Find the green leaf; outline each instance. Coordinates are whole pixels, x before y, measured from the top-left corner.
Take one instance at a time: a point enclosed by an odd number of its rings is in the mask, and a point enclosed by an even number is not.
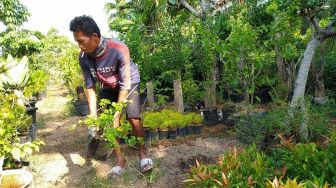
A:
[[[33,151],[31,147],[24,147],[23,151],[27,154],[29,155],[32,154]]]
[[[20,161],[20,149],[18,148],[13,148],[11,151],[11,153],[14,159],[15,159],[19,161]]]
[[[169,4],[170,3],[174,5],[176,4],[176,0],[169,0]]]

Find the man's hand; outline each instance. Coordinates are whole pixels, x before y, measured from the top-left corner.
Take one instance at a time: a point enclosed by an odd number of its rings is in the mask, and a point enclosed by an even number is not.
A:
[[[88,88],[86,91],[87,98],[89,106],[90,111],[90,115],[93,116],[97,116],[97,99],[95,87],[90,87],[92,88]]]
[[[120,125],[120,117],[121,113],[120,112],[116,112],[114,115],[113,122],[113,128],[118,128]]]

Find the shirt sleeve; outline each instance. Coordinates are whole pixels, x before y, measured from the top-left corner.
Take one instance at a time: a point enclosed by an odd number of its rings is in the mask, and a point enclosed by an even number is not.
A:
[[[91,75],[90,67],[84,63],[84,58],[79,57],[80,66],[83,74],[83,76],[85,83],[86,88],[90,88],[96,84],[96,82],[92,74]]]
[[[118,69],[120,77],[120,81],[119,82],[120,86],[120,90],[130,90],[131,86],[131,80],[130,59],[129,50],[127,46],[125,45],[124,44],[120,50],[120,51],[118,59]]]

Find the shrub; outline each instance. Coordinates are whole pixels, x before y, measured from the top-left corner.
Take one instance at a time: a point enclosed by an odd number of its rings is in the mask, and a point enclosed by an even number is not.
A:
[[[271,158],[272,158],[271,162],[275,167],[280,168],[286,168],[286,178],[296,178],[301,181],[306,180],[312,180],[320,182],[321,185],[327,182],[336,185],[336,160],[335,162],[336,154],[336,143],[334,137],[331,142],[325,147],[316,145],[315,143],[300,144],[294,145],[289,145],[282,147],[274,149]]]
[[[111,103],[110,101],[106,99],[102,99],[100,102],[100,106],[101,106],[103,110],[104,111],[97,116],[99,117],[95,117],[89,116],[85,119],[84,124],[90,127],[95,127],[95,126],[99,127],[102,132],[101,138],[107,140],[108,144],[109,147],[114,148],[119,148],[120,146],[118,142],[117,143],[118,138],[122,138],[126,141],[128,145],[133,146],[138,143],[142,143],[143,139],[138,137],[132,136],[128,136],[129,131],[133,128],[131,126],[125,119],[124,121],[120,121],[120,126],[116,128],[113,127],[114,114],[118,112],[121,112],[124,107],[126,107],[127,103],[128,102],[122,102],[114,103],[116,102]]]
[[[34,142],[21,143],[17,133],[19,129],[27,129],[31,123],[31,119],[26,113],[25,108],[17,103],[17,97],[13,94],[9,94],[1,93],[0,102],[0,157],[3,156],[5,157],[5,161],[4,168],[15,168],[15,161],[20,161],[21,158],[30,155],[34,151],[39,151],[39,146],[43,144],[43,142],[39,140],[33,141]]]
[[[294,141],[300,142],[299,132],[299,128],[301,124],[303,118],[301,112],[297,110],[294,111],[292,117],[290,117],[287,106],[273,109],[269,112],[263,116],[257,115],[246,115],[241,117],[236,128],[238,138],[244,143],[250,144],[254,143],[260,146],[268,146],[266,142],[274,142],[278,135],[284,135],[287,137],[294,136]],[[311,107],[307,106],[308,122],[308,131],[309,129],[308,141],[318,141],[322,136],[327,135],[330,130],[330,121],[326,114],[317,111],[313,111]]]
[[[272,175],[272,169],[268,160],[267,157],[254,146],[250,146],[240,152],[235,149],[224,154],[222,158],[218,162],[218,164],[213,165],[209,165],[199,164],[196,160],[196,166],[192,167],[191,172],[188,179],[184,181],[188,187],[264,187],[266,182]]]
[[[238,122],[237,127],[236,125],[237,136],[243,143],[250,144],[254,143],[260,146],[264,143],[267,138],[275,138],[277,133],[284,132],[289,133],[291,128],[285,124],[288,122],[288,114],[286,110],[282,109],[275,109],[270,112],[264,116],[256,115],[246,115],[242,116]]]

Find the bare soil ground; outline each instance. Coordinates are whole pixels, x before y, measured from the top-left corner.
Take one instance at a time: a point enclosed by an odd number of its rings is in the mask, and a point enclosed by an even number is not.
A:
[[[113,154],[106,161],[101,161],[91,158],[86,157],[87,127],[78,127],[74,132],[68,129],[84,117],[72,116],[67,112],[69,108],[65,90],[55,89],[48,92],[48,97],[37,103],[38,111],[37,117],[39,126],[38,137],[44,141],[46,145],[42,146],[40,152],[36,153],[29,159],[34,176],[34,184],[36,188],[98,187],[134,187],[138,188],[147,187],[173,188],[184,187],[182,181],[186,179],[191,165],[195,165],[195,159],[208,164],[216,163],[218,158],[227,150],[235,146],[239,146],[239,142],[235,138],[230,127],[223,125],[219,125],[208,127],[204,127],[203,134],[169,140],[163,140],[156,143],[148,144],[148,154],[153,160],[155,164],[155,168],[149,173],[143,174],[139,172],[139,160],[136,149],[133,149],[123,146],[123,151],[127,160],[127,168],[121,177],[111,177],[107,175],[110,170],[116,162]],[[103,150],[100,152],[107,152]]]

